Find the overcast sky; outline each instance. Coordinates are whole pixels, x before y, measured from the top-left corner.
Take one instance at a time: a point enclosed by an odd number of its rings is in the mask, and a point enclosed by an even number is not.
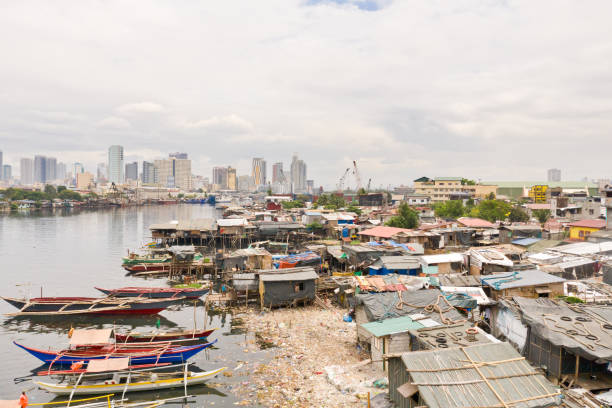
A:
[[[234,165],[240,174],[249,173],[251,157],[262,156],[270,163],[283,160],[287,168],[294,151],[305,160],[316,185],[333,186],[353,160],[357,160],[365,183],[371,177],[373,186],[407,183],[420,176],[460,176],[490,180],[544,180],[548,168],[559,167],[564,179],[612,177],[612,38],[610,1],[363,0],[157,1],[21,1],[0,2],[0,147],[7,162],[17,165],[20,157],[47,154],[66,162],[81,161],[93,172],[97,162],[105,161],[108,145],[123,144],[127,159],[150,160],[174,151],[187,151],[193,160],[193,172],[210,177],[213,165]]]

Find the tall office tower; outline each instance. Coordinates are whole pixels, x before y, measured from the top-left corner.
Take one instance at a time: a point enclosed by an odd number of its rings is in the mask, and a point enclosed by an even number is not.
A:
[[[185,160],[188,159],[188,154],[186,153],[174,152],[176,153],[170,153],[169,156],[170,158],[183,159]]]
[[[63,184],[66,178],[66,164],[62,162],[58,162],[60,163],[57,163],[56,172],[56,179],[62,183],[60,184]]]
[[[46,156],[36,155],[34,159],[34,183],[44,183],[46,180]]]
[[[51,157],[47,157],[45,161],[45,178],[44,182],[54,182],[57,178],[57,162],[56,158]]]
[[[6,165],[6,164],[2,166],[2,179],[8,182],[9,181],[12,179],[12,168],[10,165]]]
[[[554,169],[549,169],[547,172],[547,181],[552,182],[560,182],[561,180],[561,171],[562,170],[553,168]]]
[[[155,168],[154,163],[145,161],[143,161],[142,182],[144,184],[154,184],[155,182]]]
[[[238,187],[237,185],[239,191],[252,191],[254,186],[253,181],[251,176],[247,175],[242,175],[238,177]]]
[[[99,163],[97,164],[96,177],[96,181],[99,183],[104,183],[108,181],[108,171],[107,164],[105,163]]]
[[[22,158],[20,161],[20,183],[23,185],[32,185],[34,182],[34,172],[33,174],[34,167],[34,163],[32,159],[28,158]]]
[[[75,178],[77,174],[85,172],[83,163],[76,162],[74,163],[73,164],[73,174]]]
[[[127,180],[131,180],[136,181],[138,178],[138,164],[137,162],[133,162],[131,163],[127,163],[125,166],[125,179]]]
[[[273,164],[272,169],[272,183],[281,183],[285,181],[284,179],[283,168],[283,164],[282,162],[278,162]]]
[[[178,159],[173,156],[168,159],[155,160],[154,162],[157,173],[157,180],[156,182],[164,186],[173,188],[175,187],[189,191],[192,187],[191,160],[187,159]]]
[[[118,145],[114,145],[109,147],[108,152],[108,181],[117,184],[123,184],[124,180],[124,151],[122,146]]]
[[[307,180],[306,183],[306,192],[309,194],[314,194],[314,180]]]
[[[307,174],[305,161],[298,159],[297,153],[293,155],[291,166],[291,181],[293,185],[293,192],[295,193],[306,192],[306,180]]]
[[[227,188],[230,190],[237,190],[237,180],[236,169],[231,167],[232,166],[228,166],[227,171]]]
[[[253,158],[252,165],[252,173],[251,175],[256,186],[266,185],[266,161],[262,158]]]
[[[213,185],[214,185],[219,189],[223,190],[228,188],[228,168],[224,167],[214,167],[213,170]]]

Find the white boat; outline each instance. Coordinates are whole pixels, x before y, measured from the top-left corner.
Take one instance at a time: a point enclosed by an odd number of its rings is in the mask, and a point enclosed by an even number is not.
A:
[[[91,360],[88,364],[87,371],[78,376],[62,376],[61,381],[55,383],[39,381],[34,381],[40,388],[58,395],[88,395],[120,393],[139,391],[149,391],[181,387],[187,388],[188,386],[202,384],[224,371],[228,367],[223,367],[215,370],[203,372],[193,372],[187,370],[188,364],[179,365],[183,370],[169,373],[165,372],[157,372],[153,369],[106,371],[96,366],[113,363],[113,369],[116,368],[117,361],[110,363],[104,363],[109,360]],[[125,359],[112,359],[116,361]],[[125,360],[124,364],[129,363]]]

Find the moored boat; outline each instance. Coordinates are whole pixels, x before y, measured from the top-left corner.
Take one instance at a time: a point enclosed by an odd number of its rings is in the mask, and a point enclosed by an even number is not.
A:
[[[139,287],[126,287],[114,289],[105,289],[96,287],[94,288],[107,295],[117,297],[138,297],[159,299],[183,297],[186,299],[198,299],[209,292],[209,288],[183,288]]]
[[[136,314],[140,315],[153,314],[157,314],[172,304],[179,300],[184,300],[180,297],[176,297],[168,299],[156,299],[122,298],[111,297],[101,298],[77,297],[44,297],[27,299],[21,298],[0,297],[18,309],[19,312],[6,314],[10,316],[62,315],[93,314],[97,315]]]
[[[164,341],[189,340],[202,340],[210,336],[215,329],[206,329],[201,331],[191,330],[160,332],[140,333],[136,332],[132,332],[124,334],[115,334],[116,343],[136,343]]]

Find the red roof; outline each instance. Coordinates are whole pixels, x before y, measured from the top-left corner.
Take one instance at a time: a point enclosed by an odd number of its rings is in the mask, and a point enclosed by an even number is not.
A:
[[[571,227],[575,227],[596,228],[601,229],[605,227],[606,225],[606,221],[601,219],[586,219],[579,221],[573,222],[568,225]]]
[[[372,228],[359,232],[358,234],[368,236],[386,238],[390,238],[400,232],[407,232],[411,230],[407,229],[401,228],[382,226],[378,226],[376,227]]]
[[[467,227],[476,228],[495,228],[495,224],[491,223],[490,222],[483,219],[478,218],[462,217],[461,217],[457,219],[459,223]]]

